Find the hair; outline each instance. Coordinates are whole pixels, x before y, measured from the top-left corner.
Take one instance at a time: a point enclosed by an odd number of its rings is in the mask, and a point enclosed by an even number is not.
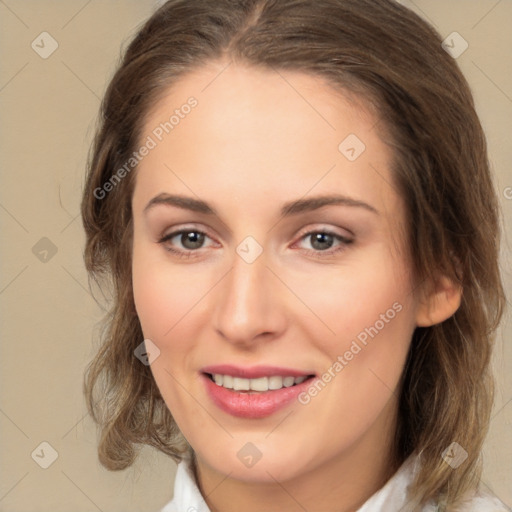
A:
[[[131,203],[135,172],[130,173],[103,197],[96,193],[130,157],[136,148],[149,111],[184,74],[223,59],[262,69],[297,71],[324,79],[338,91],[351,91],[379,112],[380,136],[393,148],[392,177],[407,207],[407,245],[415,275],[420,281],[445,275],[463,288],[460,307],[450,318],[439,324],[415,329],[403,372],[393,453],[399,463],[414,453],[421,455],[421,467],[411,489],[411,499],[421,505],[434,498],[451,511],[467,492],[477,489],[481,473],[481,448],[488,429],[493,399],[493,382],[489,360],[505,300],[499,269],[500,212],[490,170],[485,138],[468,84],[452,57],[442,48],[440,35],[415,13],[391,0],[169,0],[146,21],[127,47],[104,96],[96,136],[91,149],[81,207],[86,239],[84,258],[89,275],[97,284],[105,277],[111,285],[113,300],[101,334],[102,345],[86,371],[83,387],[89,412],[101,431],[97,454],[102,465],[114,471],[129,467],[136,458],[136,445],[151,445],[179,462],[191,449],[161,397],[149,367],[141,364],[132,353],[144,338],[135,309],[131,277],[132,223]],[[467,460],[455,471],[443,460],[441,454],[454,440],[468,452]]]

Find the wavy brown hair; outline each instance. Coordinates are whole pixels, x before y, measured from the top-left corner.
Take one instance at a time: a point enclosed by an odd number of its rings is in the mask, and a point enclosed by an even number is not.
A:
[[[185,73],[222,59],[266,69],[299,71],[322,78],[339,91],[352,91],[379,115],[379,136],[393,148],[392,178],[408,209],[407,246],[411,253],[415,275],[421,280],[444,274],[463,287],[462,303],[454,315],[440,324],[415,330],[402,380],[397,431],[394,444],[395,462],[403,462],[411,453],[421,454],[422,467],[412,488],[411,502],[422,504],[434,497],[450,511],[465,493],[477,488],[481,471],[481,448],[488,428],[493,396],[490,356],[505,300],[499,269],[500,213],[489,165],[484,134],[475,110],[471,90],[453,58],[442,48],[440,35],[416,14],[392,0],[169,0],[143,25],[128,46],[103,98],[99,124],[89,160],[81,210],[86,235],[85,264],[91,278],[101,285],[106,278],[112,290],[111,308],[103,326],[99,351],[86,370],[84,386],[88,410],[100,427],[99,460],[108,470],[126,469],[136,459],[136,445],[148,444],[170,455],[177,463],[191,449],[175,423],[158,390],[149,367],[141,364],[132,353],[144,338],[134,305],[131,275],[132,220],[131,204],[136,168],[104,195],[98,192],[126,162],[137,147],[149,111]],[[455,440],[469,453],[466,461],[454,471],[440,455]]]

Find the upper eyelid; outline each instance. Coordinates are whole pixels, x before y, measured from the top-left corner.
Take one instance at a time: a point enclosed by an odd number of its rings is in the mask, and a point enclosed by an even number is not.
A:
[[[172,228],[167,234],[162,234],[159,238],[160,240],[165,239],[169,239],[174,237],[185,232],[193,232],[193,231],[205,234],[207,236],[211,239],[213,239],[213,237],[209,235],[209,231],[199,227],[191,226],[185,226],[183,227]]]

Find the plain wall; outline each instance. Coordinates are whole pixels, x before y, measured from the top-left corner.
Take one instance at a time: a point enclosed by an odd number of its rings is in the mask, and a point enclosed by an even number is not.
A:
[[[0,376],[0,511],[17,512],[156,511],[171,498],[175,465],[169,458],[145,447],[135,465],[124,472],[108,472],[97,461],[95,427],[86,412],[82,391],[83,370],[97,347],[97,324],[103,313],[90,294],[82,257],[84,238],[79,211],[87,152],[92,138],[100,100],[119,56],[120,49],[154,8],[154,2],[129,0],[84,1],[8,0],[0,1],[0,96],[1,122],[0,227],[1,231],[0,276],[1,339]],[[505,286],[511,291],[510,246],[512,219],[512,57],[512,2],[508,0],[422,0],[402,1],[433,24],[444,38],[456,30],[470,45],[457,60],[470,83],[486,133],[506,227],[502,263]],[[512,417],[512,325],[508,311],[499,334],[494,360],[498,385],[495,408],[485,449],[485,470],[483,482],[506,503],[512,506],[512,444],[510,436]],[[30,45],[45,30],[59,43],[56,51],[44,60]],[[58,457],[48,469],[42,469],[30,455],[45,441],[58,452]],[[50,50],[50,38],[46,42],[39,52]]]

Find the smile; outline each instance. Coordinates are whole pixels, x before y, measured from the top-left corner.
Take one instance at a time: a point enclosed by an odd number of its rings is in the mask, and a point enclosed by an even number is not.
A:
[[[213,382],[219,386],[237,391],[248,392],[252,391],[259,392],[266,392],[270,390],[277,390],[294,386],[303,382],[307,379],[307,376],[294,377],[292,376],[266,376],[252,379],[237,377],[231,375],[215,374],[207,374]]]
[[[317,376],[313,374],[307,374],[300,371],[274,367],[243,368],[224,365],[205,368],[200,373],[200,377],[205,387],[205,392],[212,404],[223,412],[239,418],[256,419],[267,417],[295,403],[298,395],[309,387]]]

